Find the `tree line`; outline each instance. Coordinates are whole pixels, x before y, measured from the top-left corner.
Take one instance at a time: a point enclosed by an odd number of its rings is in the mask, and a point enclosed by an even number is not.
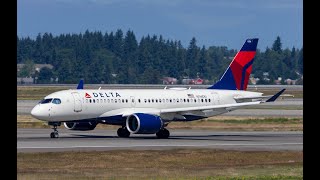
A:
[[[80,79],[84,79],[86,83],[108,83],[133,84],[137,83],[142,84],[155,84],[162,83],[162,78],[167,76],[177,78],[180,82],[184,78],[194,78],[198,77],[209,80],[209,83],[213,83],[219,79],[237,52],[235,49],[229,49],[223,46],[198,47],[195,36],[191,39],[187,48],[183,47],[180,41],[165,39],[160,35],[144,36],[138,41],[133,31],[129,30],[124,35],[123,30],[119,29],[115,32],[103,33],[99,31],[76,34],[62,34],[54,37],[51,33],[38,34],[36,39],[17,36],[17,64],[21,63],[26,64],[22,70],[16,76],[23,77],[30,76],[38,78],[38,83],[50,83],[50,80],[58,78],[60,83],[77,83]],[[303,48],[282,49],[282,45],[280,37],[276,37],[274,43],[264,51],[257,49],[254,65],[252,72],[254,76],[261,79],[260,83],[270,83],[278,77],[296,79],[303,75]],[[54,69],[44,68],[39,72],[32,71],[33,64],[52,64]],[[264,76],[264,72],[268,72],[270,81],[263,81]]]

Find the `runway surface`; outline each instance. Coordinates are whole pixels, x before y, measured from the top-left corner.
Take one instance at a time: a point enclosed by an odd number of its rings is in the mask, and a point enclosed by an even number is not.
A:
[[[265,103],[260,105],[254,106],[258,108],[261,107],[268,107],[271,109],[254,109],[254,107],[250,107],[250,109],[239,109],[222,115],[225,116],[245,116],[258,117],[262,116],[271,117],[302,117],[303,115],[303,110],[301,110],[303,107],[303,99],[298,99],[294,98],[292,99],[278,100],[272,103]],[[32,108],[40,101],[36,100],[17,100],[17,114],[20,115],[30,115]],[[292,109],[283,109],[283,107],[290,108]],[[279,109],[276,108],[278,107]]]
[[[116,130],[99,130],[99,129],[91,131],[70,131],[65,129],[59,128],[59,132],[60,138],[52,139],[48,136],[52,129],[17,129],[17,152],[43,152],[74,151],[99,151],[125,149],[130,150],[162,150],[180,148],[208,148],[215,149],[238,150],[250,151],[254,150],[265,151],[277,151],[281,150],[300,151],[303,149],[303,132],[267,132],[263,131],[245,132],[236,132],[205,130],[170,130],[171,134],[170,139],[157,139],[155,135],[133,135],[129,138],[119,138],[116,134]]]

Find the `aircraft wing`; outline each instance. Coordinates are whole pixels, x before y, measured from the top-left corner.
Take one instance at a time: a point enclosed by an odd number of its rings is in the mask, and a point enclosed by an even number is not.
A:
[[[102,117],[126,117],[132,115],[132,114],[141,113],[153,115],[160,116],[167,120],[173,120],[174,118],[181,119],[185,119],[184,115],[189,114],[202,116],[206,116],[206,111],[214,112],[215,113],[219,114],[236,109],[240,107],[259,104],[261,103],[261,101],[258,101],[254,102],[250,102],[238,103],[219,105],[202,106],[198,107],[194,107],[174,108],[159,109],[157,108],[126,108],[109,111],[99,116]]]
[[[259,101],[255,101],[257,102],[253,102],[235,103],[231,104],[217,105],[206,106],[194,107],[176,108],[161,109],[160,112],[161,113],[167,113],[182,112],[199,111],[209,110],[220,109],[232,109],[243,106],[246,106],[260,104],[261,102]]]

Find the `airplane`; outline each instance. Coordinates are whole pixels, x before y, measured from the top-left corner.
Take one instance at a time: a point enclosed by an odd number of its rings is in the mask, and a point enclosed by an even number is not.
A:
[[[59,138],[57,127],[63,123],[68,130],[78,130],[83,131],[94,130],[98,123],[121,126],[116,132],[119,137],[127,138],[132,134],[156,134],[157,138],[162,139],[169,138],[170,133],[166,128],[170,122],[177,121],[191,121],[198,120],[226,113],[244,107],[274,101],[286,90],[283,89],[274,95],[264,96],[263,93],[246,91],[255,55],[258,42],[258,38],[246,39],[241,49],[236,55],[218,82],[206,89],[175,88],[153,89],[83,89],[84,83],[81,79],[76,89],[64,90],[52,93],[45,97],[32,109],[31,114],[34,118],[48,122],[48,125],[53,126],[53,131],[50,135],[51,138]]]

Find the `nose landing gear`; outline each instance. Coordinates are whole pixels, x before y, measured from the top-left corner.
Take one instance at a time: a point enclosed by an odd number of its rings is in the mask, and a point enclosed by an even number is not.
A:
[[[48,122],[48,125],[52,125],[54,127],[52,128],[54,131],[50,133],[50,137],[53,138],[59,138],[58,129],[57,131],[57,126],[60,126],[61,124],[61,122]]]

